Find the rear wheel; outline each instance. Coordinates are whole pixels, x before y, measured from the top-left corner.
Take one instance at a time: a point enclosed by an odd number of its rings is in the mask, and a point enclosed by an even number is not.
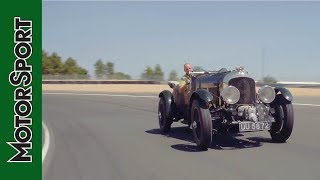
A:
[[[204,106],[202,102],[196,99],[192,102],[191,115],[191,123],[194,139],[194,140],[199,147],[205,150],[211,145],[212,139],[212,122],[210,113],[208,108]]]
[[[162,96],[159,101],[158,110],[158,115],[160,130],[163,133],[165,133],[169,131],[171,127],[171,125],[173,121],[173,119],[168,117],[167,116],[167,109],[168,109],[165,104],[164,99]]]
[[[287,101],[282,95],[277,95],[277,96],[272,106],[275,110],[275,112],[274,117],[276,122],[272,124],[270,132],[271,137],[274,142],[283,143],[289,138],[291,134],[293,129],[294,119],[294,113],[292,103]]]

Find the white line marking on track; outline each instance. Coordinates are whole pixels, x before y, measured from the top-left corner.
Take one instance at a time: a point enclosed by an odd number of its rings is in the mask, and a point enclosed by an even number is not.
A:
[[[119,94],[94,94],[78,93],[44,93],[42,94],[53,95],[72,95],[87,96],[102,96],[117,97],[131,97],[138,98],[136,97],[147,98],[158,98],[158,96],[149,96],[135,95]]]
[[[42,148],[42,163],[43,163],[47,154],[49,149],[50,139],[50,135],[49,131],[47,127],[44,123],[43,121],[42,124],[44,130],[44,134],[45,138],[43,147]]]
[[[142,98],[158,98],[158,96],[148,96],[136,95],[120,94],[95,94],[79,93],[44,93],[42,94],[51,95],[71,95],[88,96],[101,96],[118,97],[125,97]],[[307,106],[320,107],[320,105],[316,104],[309,104],[297,103],[293,103],[293,105],[302,106]]]
[[[293,103],[293,105],[303,106],[307,106],[320,107],[320,105],[316,104],[305,104],[297,103]]]

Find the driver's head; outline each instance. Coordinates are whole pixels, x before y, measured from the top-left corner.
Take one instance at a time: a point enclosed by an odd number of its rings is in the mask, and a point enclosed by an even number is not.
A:
[[[184,70],[187,75],[189,75],[192,70],[192,68],[191,64],[187,63],[185,63],[184,66]]]

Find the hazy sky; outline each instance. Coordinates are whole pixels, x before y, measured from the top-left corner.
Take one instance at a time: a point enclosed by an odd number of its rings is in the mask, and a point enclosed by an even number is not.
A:
[[[174,68],[182,76],[184,62],[189,62],[195,65],[199,65],[207,69],[219,69],[223,67],[232,68],[238,65],[242,65],[256,78],[261,78],[262,72],[262,59],[266,60],[263,73],[274,76],[279,81],[320,81],[320,2],[106,2],[63,2],[43,1],[43,49],[50,53],[57,52],[64,59],[71,57],[77,59],[79,64],[89,70],[92,76],[94,69],[93,65],[96,60],[101,59],[105,61],[111,61],[115,63],[115,70],[127,73],[138,78],[146,65],[153,66],[159,63],[167,75]]]

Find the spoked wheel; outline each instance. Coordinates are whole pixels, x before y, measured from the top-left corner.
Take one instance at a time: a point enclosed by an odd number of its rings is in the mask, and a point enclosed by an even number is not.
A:
[[[191,123],[193,134],[194,140],[199,147],[204,150],[205,150],[211,145],[212,139],[212,122],[210,113],[208,108],[206,108],[202,103],[201,105],[202,102],[197,99],[193,101],[191,111]]]
[[[282,95],[277,95],[277,96],[272,106],[275,110],[275,112],[274,117],[276,122],[272,124],[270,132],[271,137],[274,142],[283,143],[289,138],[291,134],[293,129],[294,119],[294,113],[292,103],[287,101],[286,100]]]
[[[165,133],[169,131],[171,127],[171,125],[173,121],[173,119],[168,117],[167,116],[166,114],[167,110],[164,100],[165,99],[161,97],[159,101],[158,111],[158,115],[160,130],[163,133]]]

